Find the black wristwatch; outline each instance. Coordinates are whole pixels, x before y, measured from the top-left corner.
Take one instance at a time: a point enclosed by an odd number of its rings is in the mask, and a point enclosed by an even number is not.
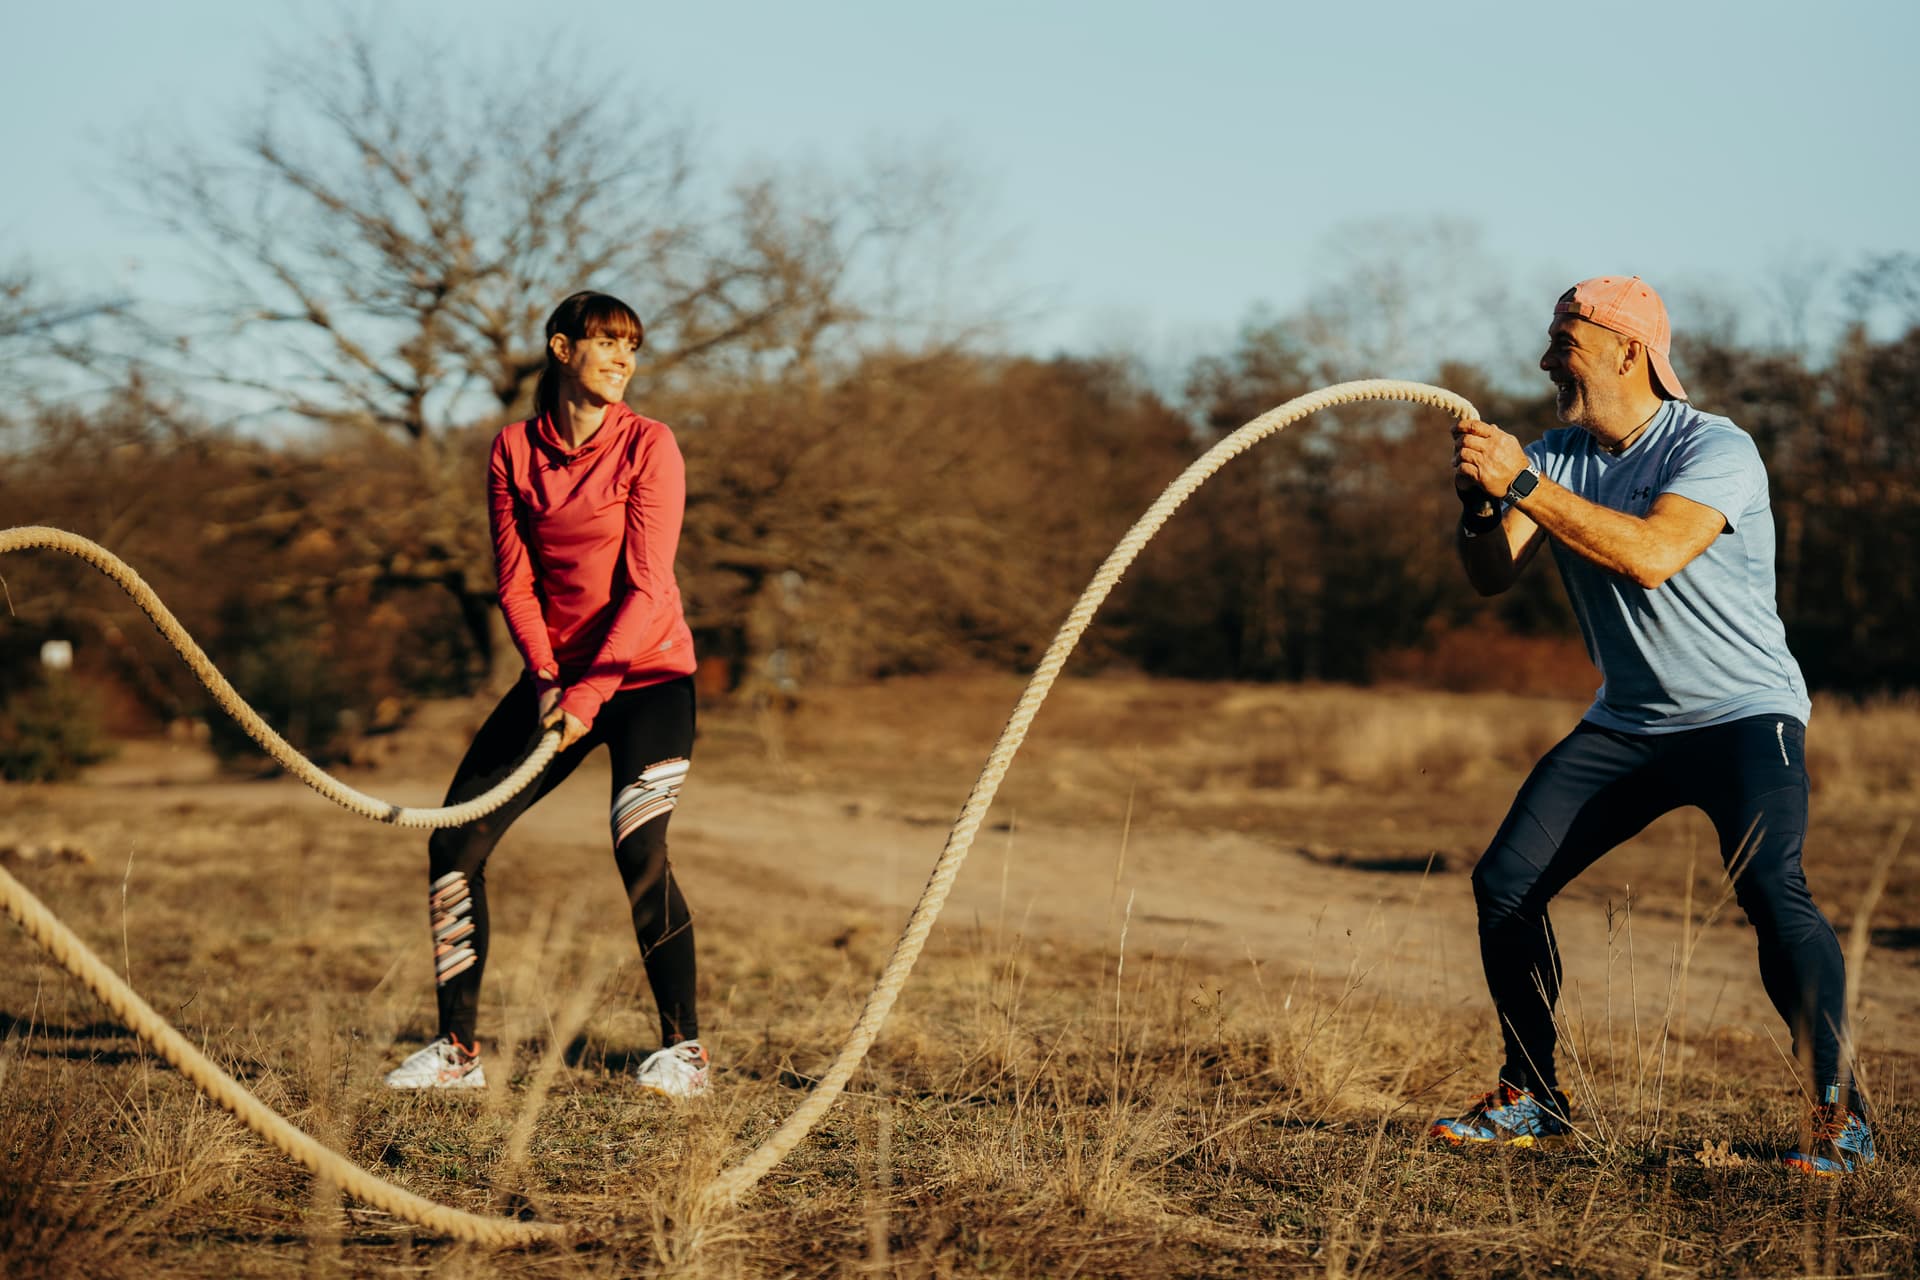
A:
[[[1541,477],[1537,468],[1530,464],[1513,480],[1504,500],[1510,503],[1519,503],[1532,494],[1540,482]]]

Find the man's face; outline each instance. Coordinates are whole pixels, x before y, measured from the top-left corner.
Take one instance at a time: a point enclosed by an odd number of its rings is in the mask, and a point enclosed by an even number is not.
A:
[[[1571,316],[1557,315],[1548,329],[1549,344],[1539,363],[1556,387],[1556,412],[1560,420],[1571,425],[1587,426],[1595,423],[1602,408],[1616,398],[1620,376],[1618,368],[1619,335],[1588,321]]]

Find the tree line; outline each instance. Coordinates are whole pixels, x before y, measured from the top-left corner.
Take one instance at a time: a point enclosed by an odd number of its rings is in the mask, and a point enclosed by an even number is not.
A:
[[[1254,323],[1170,380],[1124,355],[1038,357],[1005,349],[984,305],[933,287],[956,276],[965,187],[937,165],[884,155],[841,175],[766,172],[722,182],[700,172],[684,128],[624,129],[605,99],[555,89],[565,78],[516,75],[539,92],[467,94],[356,39],[288,71],[299,115],[265,114],[219,149],[152,150],[140,157],[140,188],[154,215],[202,252],[209,300],[190,315],[60,295],[25,271],[2,278],[10,318],[1,322],[0,524],[51,523],[98,539],[138,566],[247,696],[307,747],[328,753],[402,720],[413,699],[471,692],[517,662],[498,622],[481,494],[490,435],[528,410],[546,310],[574,287],[599,286],[634,301],[650,327],[633,402],[674,427],[689,466],[680,580],[713,686],[784,698],[820,682],[1032,661],[1111,544],[1168,480],[1217,437],[1288,398],[1342,377],[1396,374],[1448,385],[1526,439],[1553,423],[1550,390],[1463,360],[1412,366],[1407,351],[1449,350],[1448,318],[1409,293],[1385,251],[1337,293]],[[1316,415],[1236,462],[1167,527],[1119,590],[1080,661],[1190,678],[1378,681],[1573,691],[1593,684],[1553,573],[1541,566],[1498,601],[1474,598],[1453,562],[1445,423],[1430,412],[1369,404]],[[1844,279],[1855,319],[1830,355],[1745,341],[1720,328],[1677,335],[1676,360],[1699,404],[1752,431],[1770,468],[1780,536],[1780,602],[1796,652],[1815,687],[1858,693],[1911,688],[1920,677],[1920,611],[1909,569],[1920,520],[1920,260],[1863,261]],[[0,757],[44,681],[33,655],[45,638],[69,638],[124,720],[197,717],[204,699],[111,587],[78,564],[11,557],[0,666]]]

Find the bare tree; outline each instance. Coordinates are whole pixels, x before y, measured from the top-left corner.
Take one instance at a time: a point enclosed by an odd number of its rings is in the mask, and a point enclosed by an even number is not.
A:
[[[94,321],[122,313],[125,301],[95,296],[56,297],[45,281],[23,265],[0,271],[0,388],[6,392],[5,401],[44,395],[60,381],[51,370],[56,363],[72,368],[86,368],[93,362],[87,339]],[[0,422],[5,419],[5,409],[0,407]]]
[[[1516,308],[1505,271],[1490,258],[1477,225],[1452,219],[1417,220],[1386,218],[1350,222],[1339,227],[1318,246],[1322,281],[1306,301],[1299,323],[1305,342],[1316,354],[1315,376],[1327,381],[1358,377],[1417,376],[1446,359],[1481,361],[1497,368],[1514,356],[1517,323],[1542,308]]]
[[[634,303],[650,329],[635,387],[659,394],[692,377],[803,373],[872,318],[855,285],[879,273],[926,218],[908,188],[939,194],[930,174],[881,165],[852,182],[763,175],[716,191],[695,175],[689,128],[632,96],[571,74],[559,55],[488,76],[453,56],[355,32],[277,67],[278,95],[226,150],[184,145],[137,165],[144,201],[197,250],[214,281],[213,327],[157,347],[184,352],[189,373],[250,390],[316,424],[400,443],[416,474],[411,499],[369,511],[347,501],[328,523],[393,581],[434,582],[453,591],[472,627],[491,629],[492,570],[478,504],[480,447],[440,448],[462,425],[492,426],[524,408],[544,359],[543,319],[561,296],[599,286]],[[500,653],[497,631],[488,630],[478,648]]]
[[[1804,358],[1811,358],[1822,303],[1830,291],[1834,275],[1833,264],[1826,257],[1801,251],[1781,257],[1773,266],[1762,289],[1763,298],[1772,313],[1773,339],[1777,345]]]
[[[286,358],[264,369],[235,367],[224,346],[209,372],[258,390],[320,422],[373,422],[411,438],[521,404],[544,359],[541,323],[556,301],[579,287],[606,287],[634,304],[650,327],[639,384],[654,384],[678,370],[732,360],[806,364],[830,337],[870,318],[848,286],[870,257],[869,275],[893,277],[900,249],[933,226],[953,184],[943,166],[881,157],[852,182],[764,175],[712,193],[695,180],[690,129],[637,99],[567,74],[559,56],[489,78],[455,61],[356,33],[280,70],[280,95],[223,155],[185,146],[137,165],[145,200],[166,225],[198,247],[220,290],[215,309],[227,334],[269,332]]]
[[[1877,322],[1888,323],[1895,333],[1920,329],[1920,253],[1892,253],[1872,256],[1847,276],[1843,286],[1844,301],[1852,324],[1872,330]]]

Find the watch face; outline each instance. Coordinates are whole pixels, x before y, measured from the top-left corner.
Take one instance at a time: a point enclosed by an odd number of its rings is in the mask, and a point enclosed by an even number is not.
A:
[[[1530,468],[1521,472],[1510,485],[1509,497],[1513,499],[1521,499],[1530,495],[1537,486],[1539,479],[1539,474]]]

